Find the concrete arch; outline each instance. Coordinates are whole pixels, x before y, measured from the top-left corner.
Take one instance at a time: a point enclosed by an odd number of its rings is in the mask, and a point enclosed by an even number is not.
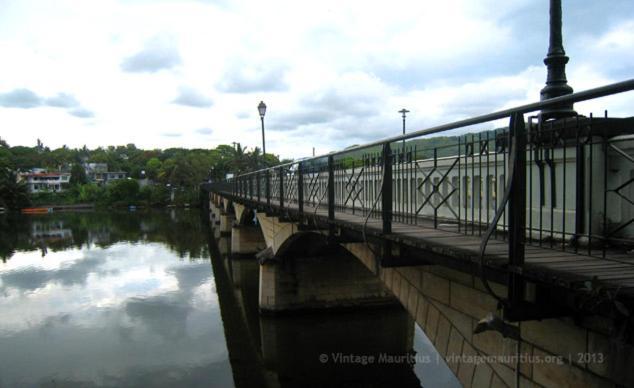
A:
[[[311,257],[339,253],[345,249],[339,245],[330,244],[327,235],[325,235],[316,231],[298,231],[291,235],[279,246],[276,256],[281,259],[303,257]]]
[[[256,213],[254,209],[249,208],[242,204],[235,203],[233,206],[235,213],[235,219],[236,225],[243,226],[251,226],[255,225],[255,217]]]

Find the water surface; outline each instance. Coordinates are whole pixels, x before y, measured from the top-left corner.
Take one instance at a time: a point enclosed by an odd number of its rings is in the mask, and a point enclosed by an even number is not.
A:
[[[0,265],[0,386],[210,386],[232,386],[232,378],[205,237],[197,213],[72,213],[3,219],[3,261]]]
[[[296,387],[319,386],[373,387],[388,386],[414,387],[459,386],[444,362],[438,361],[433,346],[402,307],[345,312],[273,317],[261,316],[258,310],[259,264],[254,257],[230,257],[230,239],[212,231],[198,211],[154,211],[150,212],[102,212],[58,213],[28,216],[0,216],[0,387],[252,387]],[[321,362],[320,355],[378,355],[382,354],[427,356],[432,362],[372,364]]]

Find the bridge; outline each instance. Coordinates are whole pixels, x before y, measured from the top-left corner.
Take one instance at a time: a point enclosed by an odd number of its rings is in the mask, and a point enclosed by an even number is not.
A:
[[[385,386],[417,387],[421,384],[409,362],[390,364],[376,362],[371,370],[362,364],[343,366],[322,361],[323,354],[356,354],[378,358],[382,353],[403,357],[410,356],[414,345],[414,322],[407,312],[396,304],[378,308],[358,310],[344,315],[338,314],[318,314],[319,324],[315,325],[315,315],[302,315],[272,316],[258,313],[260,263],[251,256],[231,254],[231,236],[219,234],[219,228],[215,227],[209,237],[209,245],[219,307],[225,330],[226,342],[236,387],[329,386],[334,381],[346,381],[349,386]],[[434,381],[442,383],[450,373],[447,368]]]
[[[259,260],[259,309],[262,314],[349,308],[370,308],[398,301],[406,308],[464,386],[611,386],[634,385],[631,311],[634,303],[634,118],[582,116],[545,120],[540,112],[547,109],[634,90],[634,80],[627,81],[497,112],[237,176],[226,181],[204,184],[212,219],[219,233],[230,236],[232,253],[237,256],[256,253]],[[438,146],[424,140],[457,128],[466,132]],[[509,126],[477,133],[474,127],[505,118]],[[515,355],[517,363],[496,361],[489,357],[476,364],[468,356],[502,356]]]

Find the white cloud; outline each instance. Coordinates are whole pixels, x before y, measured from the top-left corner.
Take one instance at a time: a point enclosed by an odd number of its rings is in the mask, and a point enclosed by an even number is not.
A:
[[[213,103],[212,99],[204,95],[195,89],[188,87],[181,87],[178,95],[172,102],[175,104],[193,107],[200,108],[206,108],[211,107]]]
[[[69,114],[70,114],[76,117],[83,118],[90,118],[94,117],[94,112],[91,111],[87,109],[83,108],[79,107],[81,108],[77,108],[69,110]]]
[[[0,132],[11,145],[32,145],[39,136],[49,146],[101,146],[134,142],[140,147],[198,147],[203,136],[208,147],[239,141],[251,147],[261,146],[260,120],[255,106],[263,99],[269,107],[265,119],[267,150],[285,157],[310,155],[313,145],[321,152],[400,133],[401,119],[397,111],[405,106],[411,111],[407,119],[408,129],[414,130],[539,99],[546,73],[542,63],[548,45],[547,3],[516,0],[507,2],[454,0],[439,2],[342,2],[333,0],[311,3],[282,0],[269,2],[159,1],[107,1],[99,2],[9,0],[0,15],[0,75]],[[589,0],[564,1],[564,22],[566,50],[571,59],[567,69],[570,85],[577,91],[630,77],[634,58],[634,3],[619,0],[610,7],[601,7],[601,20],[582,9],[596,10],[597,5]],[[617,98],[579,106],[579,110],[606,108],[630,116],[627,100]],[[19,105],[33,109],[15,109]]]
[[[54,107],[71,108],[79,106],[79,103],[75,97],[69,94],[65,93],[58,93],[56,96],[50,97],[45,100],[46,105]]]
[[[156,38],[146,44],[146,46],[140,51],[124,59],[121,64],[122,70],[128,72],[147,72],[151,73],[166,69],[171,69],[181,64],[181,58],[177,48],[168,40]]]
[[[22,88],[3,93],[0,94],[0,106],[8,108],[14,108],[29,109],[38,107],[42,105],[42,98],[29,89]]]

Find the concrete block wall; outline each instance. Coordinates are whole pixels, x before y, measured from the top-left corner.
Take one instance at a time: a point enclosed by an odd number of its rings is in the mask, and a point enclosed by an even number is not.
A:
[[[496,300],[487,293],[479,278],[441,266],[408,267],[381,268],[377,274],[421,327],[465,387],[513,387],[515,383],[515,364],[512,358],[516,353],[517,342],[492,331],[478,334],[472,334],[478,321],[497,308]],[[520,365],[521,387],[602,387],[631,386],[634,357],[630,346],[618,346],[609,338],[614,329],[609,319],[591,316],[578,325],[570,319],[550,319],[539,321],[527,321],[519,324],[522,341],[520,350],[525,362]],[[374,252],[379,252],[378,247],[371,249],[364,243],[343,244],[351,252],[369,269],[376,273]],[[505,295],[506,289],[503,285],[491,284],[497,293]],[[631,367],[615,365],[617,358]]]

